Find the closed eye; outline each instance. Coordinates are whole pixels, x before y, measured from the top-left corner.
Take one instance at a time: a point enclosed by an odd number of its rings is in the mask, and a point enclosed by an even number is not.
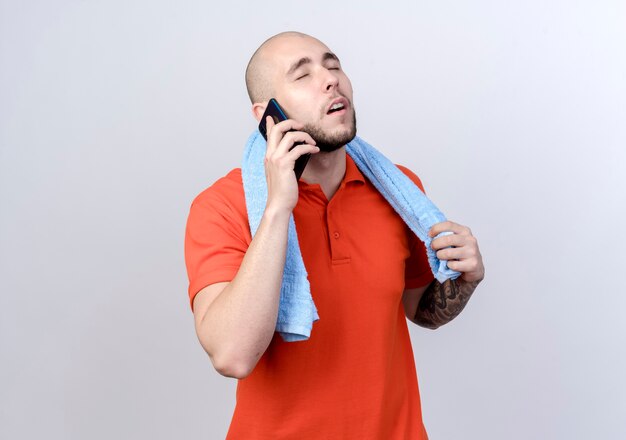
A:
[[[308,76],[308,74],[304,74],[296,78],[296,81],[301,79],[307,76]]]

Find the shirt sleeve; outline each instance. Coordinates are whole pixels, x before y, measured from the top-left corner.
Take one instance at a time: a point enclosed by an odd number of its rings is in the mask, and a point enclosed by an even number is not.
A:
[[[205,287],[218,282],[229,282],[235,277],[251,241],[245,206],[238,206],[237,200],[230,199],[219,192],[219,181],[213,186],[202,193],[192,202],[187,222],[185,236],[185,259],[189,281],[189,286],[188,290],[191,308],[196,294]]]
[[[405,288],[408,289],[421,287],[430,284],[434,279],[428,260],[424,244],[411,230],[407,228],[409,235],[409,240],[410,256],[406,259],[405,278]],[[404,166],[397,165],[400,170],[408,177],[425,193],[423,185],[418,176]]]

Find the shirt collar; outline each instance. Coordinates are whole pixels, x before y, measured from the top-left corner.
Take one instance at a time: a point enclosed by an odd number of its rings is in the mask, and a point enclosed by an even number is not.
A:
[[[346,153],[346,168],[344,177],[342,180],[341,185],[345,185],[349,182],[358,182],[365,183],[365,178],[356,165],[352,158]],[[320,186],[317,184],[310,184],[302,180],[299,180],[298,183],[300,187],[310,189],[310,188]]]
[[[344,182],[347,183],[353,181],[359,181],[365,184],[365,179],[363,175],[358,168],[351,157],[346,153],[346,170],[344,178]]]

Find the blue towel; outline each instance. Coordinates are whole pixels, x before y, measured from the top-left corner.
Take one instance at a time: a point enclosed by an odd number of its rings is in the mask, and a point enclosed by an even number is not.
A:
[[[446,221],[445,217],[438,209],[407,176],[382,154],[357,136],[346,145],[346,150],[361,172],[365,175],[387,200],[408,226],[425,245],[430,266],[436,279],[441,282],[458,277],[461,273],[448,269],[446,261],[439,260],[430,246],[432,240],[427,233],[435,223]],[[318,320],[319,316],[311,295],[310,288],[298,242],[293,213],[289,220],[287,249],[276,329],[286,342],[305,340],[309,338],[314,320]],[[257,129],[249,138],[246,145],[242,166],[242,176],[249,222],[252,236],[256,235],[267,201],[267,188],[264,164],[266,141]]]

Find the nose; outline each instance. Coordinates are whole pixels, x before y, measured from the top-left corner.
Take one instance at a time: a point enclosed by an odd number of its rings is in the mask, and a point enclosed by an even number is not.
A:
[[[335,75],[333,71],[327,70],[326,72],[326,76],[324,80],[324,87],[325,91],[331,91],[332,89],[337,87],[339,82],[339,79],[337,75]]]

